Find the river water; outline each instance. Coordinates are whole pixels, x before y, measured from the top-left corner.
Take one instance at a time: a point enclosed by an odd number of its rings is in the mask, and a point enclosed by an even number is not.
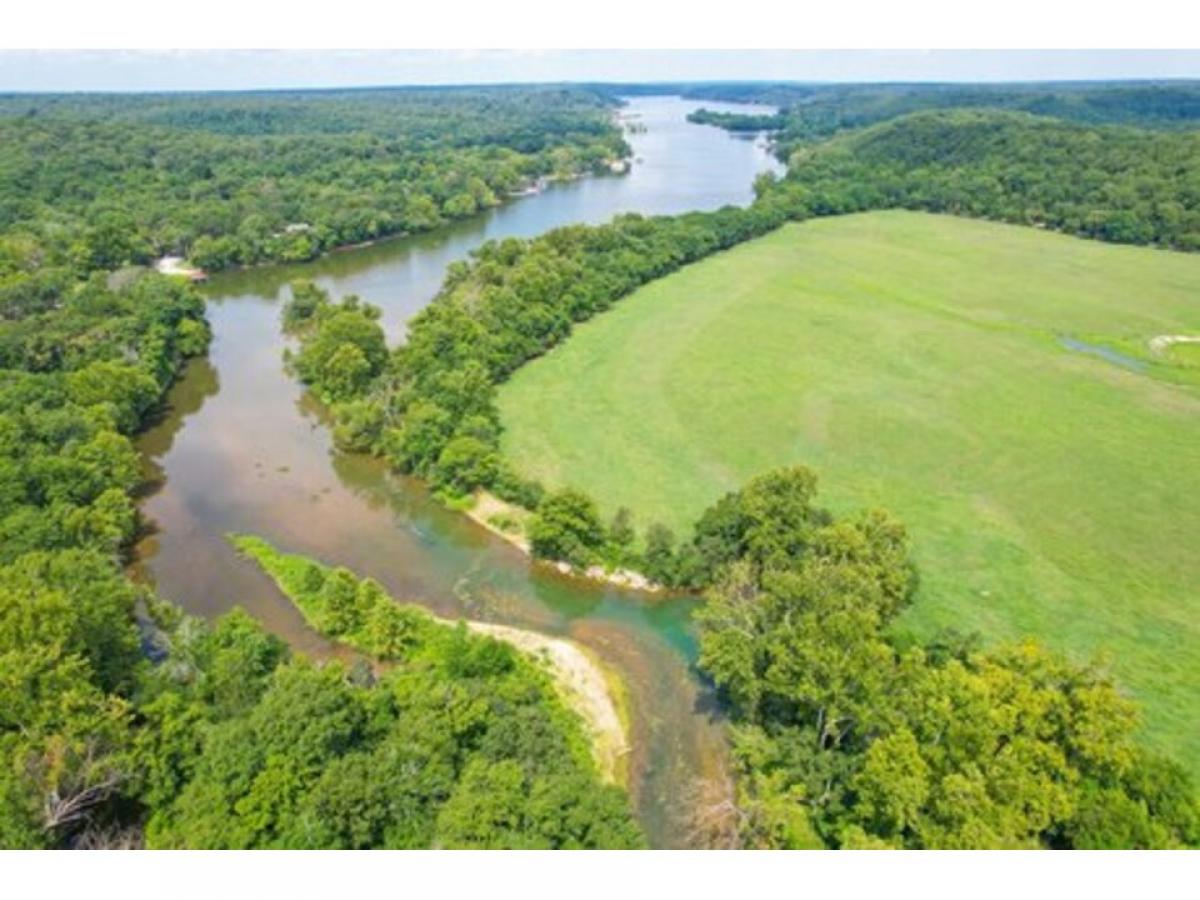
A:
[[[675,847],[687,843],[685,812],[697,779],[720,777],[724,744],[709,694],[694,673],[695,640],[689,623],[693,600],[657,598],[567,579],[529,560],[467,518],[438,506],[417,481],[391,476],[376,459],[334,450],[323,411],[283,369],[279,312],[291,278],[310,277],[337,297],[353,293],[382,308],[390,340],[402,340],[406,320],[435,296],[448,264],[488,239],[538,234],[563,224],[606,221],[618,212],[676,213],[750,202],[755,174],[779,167],[760,142],[684,121],[698,104],[673,97],[635,98],[622,111],[623,120],[643,126],[629,131],[635,159],[631,173],[560,184],[439,231],[336,253],[306,265],[266,267],[216,276],[205,289],[214,338],[207,358],[195,361],[170,393],[167,416],[139,439],[150,483],[141,506],[152,531],[138,546],[134,571],[191,614],[212,617],[240,605],[301,652],[320,657],[338,652],[305,625],[297,612],[256,567],[236,556],[223,537],[230,532],[254,532],[287,551],[304,553],[379,579],[397,598],[421,604],[439,614],[494,621],[568,637],[586,646],[622,678],[627,690],[631,722],[630,792],[636,810],[654,846]],[[707,103],[708,108],[768,112],[764,107]]]

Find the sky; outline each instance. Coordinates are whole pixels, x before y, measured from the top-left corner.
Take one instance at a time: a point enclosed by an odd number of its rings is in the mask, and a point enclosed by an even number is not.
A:
[[[808,51],[634,50],[425,50],[418,51],[354,50],[308,51],[304,50],[8,50],[0,51],[0,91],[89,91],[220,90],[422,84],[593,81],[782,80],[813,81],[994,81],[1152,78],[1200,78],[1200,50],[812,50]]]

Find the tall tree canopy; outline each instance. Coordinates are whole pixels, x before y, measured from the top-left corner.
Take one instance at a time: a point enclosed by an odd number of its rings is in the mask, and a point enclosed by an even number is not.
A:
[[[899,639],[889,626],[908,603],[915,585],[903,527],[879,510],[839,522],[814,507],[815,477],[801,468],[766,475],[720,505],[755,508],[754,494],[771,483],[770,497],[794,509],[796,514],[772,516],[766,555],[742,528],[726,538],[737,551],[721,567],[700,614],[701,664],[727,697],[734,717],[734,759],[739,778],[736,827],[747,844],[768,847],[1171,847],[1200,841],[1200,805],[1184,769],[1139,747],[1136,710],[1103,670],[1071,665],[1031,643],[980,649],[975,642],[950,634],[925,645]]]
[[[608,113],[610,102],[591,91],[553,87],[497,87],[493,88],[157,95],[13,95],[0,97],[0,231],[19,234],[51,259],[83,269],[113,269],[173,252],[209,270],[258,262],[307,260],[330,248],[404,232],[423,231],[489,207],[538,178],[602,171],[629,151]]]

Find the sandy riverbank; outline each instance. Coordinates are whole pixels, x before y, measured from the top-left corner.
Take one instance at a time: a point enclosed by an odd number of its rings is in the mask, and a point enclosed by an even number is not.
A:
[[[619,709],[617,685],[612,684],[599,663],[591,658],[580,646],[570,641],[503,625],[474,621],[465,621],[468,630],[500,640],[541,661],[549,671],[564,703],[583,719],[592,743],[593,755],[601,777],[607,782],[626,785],[628,775],[626,759],[630,749],[626,729]]]
[[[531,513],[523,508],[507,502],[484,490],[479,490],[474,496],[472,505],[463,510],[469,517],[488,530],[507,541],[527,555],[532,556],[525,529]],[[642,574],[626,569],[608,570],[601,566],[593,565],[584,570],[580,570],[563,561],[547,563],[563,574],[611,584],[618,587],[652,593],[663,590],[662,586],[653,582]]]

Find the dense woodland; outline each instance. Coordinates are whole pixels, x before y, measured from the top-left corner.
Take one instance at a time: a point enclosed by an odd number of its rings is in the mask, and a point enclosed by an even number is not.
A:
[[[131,840],[128,823],[138,820],[149,756],[139,756],[139,736],[154,733],[137,701],[149,668],[134,613],[144,593],[124,580],[119,563],[123,551],[140,525],[131,494],[142,480],[141,462],[129,438],[149,419],[186,358],[203,352],[209,338],[201,301],[191,288],[155,275],[111,291],[102,272],[80,282],[63,281],[57,293],[47,290],[24,309],[8,307],[0,332],[0,689],[0,845],[11,847],[118,844]]]
[[[601,170],[628,151],[603,99],[592,93],[554,88],[167,95],[16,95],[0,98],[0,232],[21,237],[56,264],[105,269],[148,262],[164,253],[184,256],[205,269],[312,258],[333,247],[426,230],[492,206],[541,177],[568,177]]]
[[[1190,251],[1200,250],[1200,131],[1155,132],[1119,127],[1089,127],[1024,114],[984,111],[916,113],[794,152],[787,180],[810,191],[814,213],[898,207],[973,216],[1049,228],[1076,235],[1121,243],[1154,244]]]
[[[693,87],[692,96],[775,103],[782,107],[776,115],[748,115],[699,109],[689,119],[735,131],[772,130],[778,153],[789,162],[789,177],[812,188],[833,211],[901,207],[975,216],[1057,229],[1077,235],[1124,243],[1159,244],[1185,250],[1200,250],[1200,84],[1192,82],[1153,83],[993,85],[878,85],[812,86],[756,84]]]
[[[642,845],[622,790],[599,783],[581,723],[561,705],[547,674],[507,644],[438,622],[419,608],[396,603],[377,582],[300,557],[281,554],[260,539],[241,535],[235,544],[269,573],[317,630],[367,654],[348,674],[340,665],[316,669],[304,663],[284,664],[273,673],[259,701],[207,733],[193,775],[168,807],[148,822],[148,845],[190,847],[259,846],[323,847],[626,848]],[[306,716],[292,716],[297,704],[310,711]],[[382,664],[374,676],[366,658]]]
[[[689,119],[735,131],[772,131],[778,153],[789,163],[789,178],[810,188],[819,198],[812,206],[815,213],[901,207],[974,216],[1050,228],[1077,235],[1124,243],[1157,244],[1185,250],[1200,248],[1200,86],[1193,82],[1152,83],[993,85],[873,85],[819,86],[752,84],[692,87],[692,97],[777,103],[781,110],[773,116],[697,110]]]
[[[240,545],[275,576],[316,628],[365,654],[355,666],[299,660],[241,613],[210,625],[187,619],[123,577],[124,554],[141,525],[132,499],[143,473],[129,438],[153,418],[179,368],[208,345],[201,300],[187,285],[127,268],[172,251],[208,267],[308,258],[338,244],[431,227],[490,205],[536,176],[593,170],[628,151],[609,119],[606,91],[536,88],[186,96],[0,98],[0,764],[0,846],[636,846],[642,841],[618,790],[598,787],[575,723],[554,700],[543,675],[506,647],[440,625],[384,596],[378,585],[243,540]],[[901,206],[1040,225],[1100,239],[1200,250],[1200,154],[1195,133],[1173,128],[1195,114],[1191,87],[1107,87],[1087,96],[1066,88],[1009,102],[1001,90],[960,102],[927,103],[894,86],[844,100],[839,113],[814,113],[784,179],[761,178],[751,207],[561,228],[537,238],[490,243],[450,270],[440,296],[411,321],[407,343],[388,349],[374,307],[297,282],[282,317],[299,342],[288,366],[335,410],[338,445],[373,452],[428,481],[451,503],[482,487],[533,512],[528,536],[540,557],[639,569],[664,584],[708,592],[701,618],[701,665],[721,689],[732,717],[737,794],[701,812],[712,839],[755,846],[1167,846],[1200,842],[1194,787],[1183,770],[1137,746],[1135,710],[1101,671],[1071,666],[1030,645],[987,648],[956,634],[920,645],[890,627],[915,585],[902,527],[880,511],[841,523],[815,505],[815,477],[801,469],[769,474],[713,506],[689,535],[633,531],[628,513],[602,523],[590,497],[529,482],[500,458],[495,385],[640,285],[698,259],[805,217]],[[833,104],[796,88],[795,106]],[[912,111],[983,103],[1001,109]],[[875,121],[818,145],[812,138]]]

